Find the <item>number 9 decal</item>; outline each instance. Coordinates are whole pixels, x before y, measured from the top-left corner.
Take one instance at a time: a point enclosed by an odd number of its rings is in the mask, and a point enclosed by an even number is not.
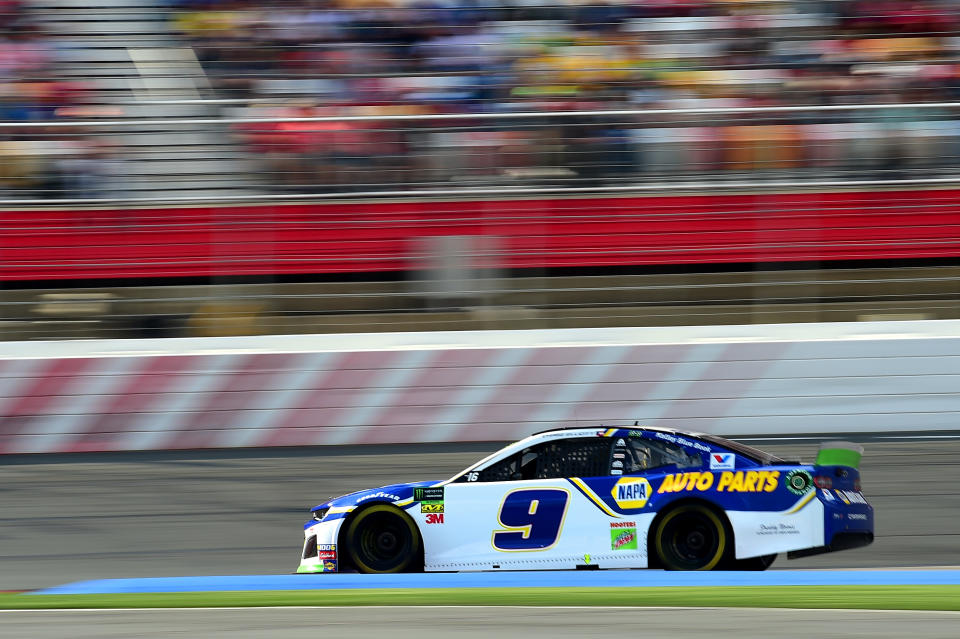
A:
[[[568,491],[562,488],[525,488],[511,491],[504,498],[499,511],[498,520],[503,529],[493,531],[491,543],[495,549],[501,551],[533,551],[546,550],[557,543],[562,529],[570,497]]]

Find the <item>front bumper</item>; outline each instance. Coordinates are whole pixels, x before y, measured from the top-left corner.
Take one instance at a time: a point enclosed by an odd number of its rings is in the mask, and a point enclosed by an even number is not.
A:
[[[297,573],[332,573],[339,572],[340,561],[336,541],[342,519],[333,521],[316,523],[304,529],[304,541]]]

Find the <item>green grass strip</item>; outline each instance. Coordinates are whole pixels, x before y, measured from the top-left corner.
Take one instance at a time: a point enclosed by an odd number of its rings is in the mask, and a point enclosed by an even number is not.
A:
[[[160,594],[54,595],[0,594],[0,609],[99,608],[154,608],[177,607],[413,605],[438,605],[639,606],[738,607],[934,610],[960,610],[960,585],[914,585],[910,586],[816,586],[613,588],[520,588],[396,589],[206,592]]]

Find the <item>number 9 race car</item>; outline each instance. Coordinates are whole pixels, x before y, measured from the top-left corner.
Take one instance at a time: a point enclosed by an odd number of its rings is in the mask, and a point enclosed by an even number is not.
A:
[[[539,433],[503,448],[447,480],[385,486],[338,497],[313,508],[297,573],[315,573],[354,570],[365,573],[630,568],[659,567],[672,570],[764,570],[784,551],[792,558],[863,546],[873,541],[873,510],[861,493],[858,466],[863,449],[853,444],[823,445],[813,466],[788,462],[756,449],[718,436],[647,427],[625,428],[565,428]]]

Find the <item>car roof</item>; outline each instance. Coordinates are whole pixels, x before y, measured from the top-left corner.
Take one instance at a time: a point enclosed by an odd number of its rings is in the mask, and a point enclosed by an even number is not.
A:
[[[605,425],[601,424],[596,426],[565,426],[552,428],[534,433],[530,437],[551,433],[566,431],[579,431],[592,428],[599,430],[613,428],[631,430],[640,430],[678,434],[682,434],[690,436],[697,437],[701,435],[699,432],[685,431],[672,428],[636,424],[628,425]]]
[[[641,425],[608,425],[586,426],[569,426],[553,428],[533,434],[521,441],[536,440],[552,433],[561,433],[569,430],[572,438],[577,433],[593,430],[629,430],[653,432],[658,432],[696,439],[709,445],[719,445],[738,454],[744,455],[765,464],[784,463],[782,459],[764,451],[726,438],[701,432],[688,431],[665,427]]]

